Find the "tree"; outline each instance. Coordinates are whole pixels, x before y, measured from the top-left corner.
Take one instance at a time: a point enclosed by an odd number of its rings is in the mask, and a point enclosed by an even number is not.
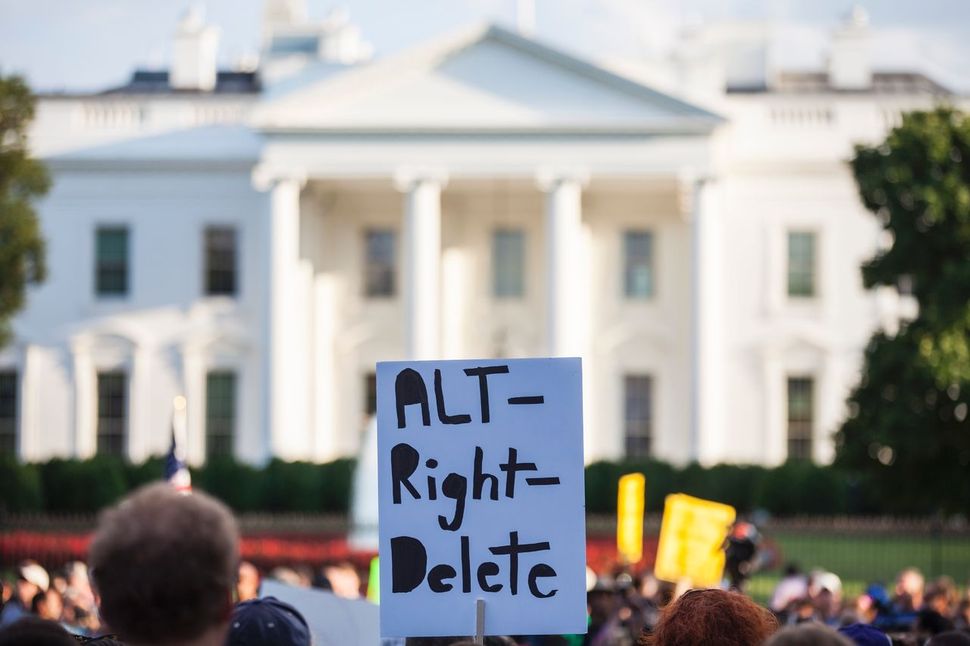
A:
[[[24,306],[27,284],[43,281],[46,273],[44,255],[45,247],[36,213],[31,203],[46,193],[49,187],[49,178],[45,167],[38,161],[30,157],[27,147],[27,128],[34,115],[34,98],[23,79],[14,76],[0,78],[0,348],[10,340],[11,333],[9,319]]]
[[[862,380],[849,398],[849,417],[836,436],[837,463],[865,474],[892,512],[921,513],[970,510],[970,280],[970,118],[946,107],[934,111],[910,113],[879,147],[857,146],[852,168],[864,205],[878,216],[891,239],[891,244],[863,266],[863,282],[869,288],[910,283],[920,313],[894,336],[878,331],[867,346]]]

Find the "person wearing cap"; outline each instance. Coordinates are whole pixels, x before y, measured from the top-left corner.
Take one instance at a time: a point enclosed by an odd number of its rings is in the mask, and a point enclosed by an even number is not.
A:
[[[8,625],[25,616],[29,616],[32,600],[39,592],[48,590],[49,584],[49,576],[45,569],[34,561],[23,561],[17,569],[17,577],[13,595],[0,613],[0,627]]]
[[[130,646],[222,646],[228,631],[233,605],[233,593],[239,560],[239,534],[233,515],[223,504],[200,492],[182,494],[165,482],[140,488],[103,514],[89,550],[90,575],[107,631],[113,633]]]
[[[302,614],[292,606],[273,597],[265,597],[242,602],[236,605],[230,621],[226,646],[310,646],[311,642],[310,630]]]

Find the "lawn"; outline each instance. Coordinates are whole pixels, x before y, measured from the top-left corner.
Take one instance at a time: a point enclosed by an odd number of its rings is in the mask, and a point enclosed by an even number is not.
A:
[[[839,534],[816,532],[778,532],[768,534],[767,538],[777,546],[781,563],[796,562],[805,570],[819,568],[834,572],[842,578],[845,597],[858,596],[870,582],[881,582],[890,586],[901,569],[911,566],[917,567],[929,578],[947,574],[963,587],[970,581],[970,535],[934,537],[924,535],[891,535]],[[780,575],[780,569],[763,573],[751,579],[750,594],[761,600],[767,599]]]

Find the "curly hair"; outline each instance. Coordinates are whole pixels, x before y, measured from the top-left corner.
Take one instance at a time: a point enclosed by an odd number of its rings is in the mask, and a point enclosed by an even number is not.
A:
[[[223,623],[228,623],[239,555],[239,536],[234,517],[224,505],[204,494],[183,495],[164,482],[139,489],[103,514],[88,552],[92,581],[100,596],[100,611],[110,627],[126,641],[148,644],[190,640]]]
[[[639,642],[640,646],[706,646],[713,643],[722,646],[757,646],[778,629],[778,623],[774,615],[742,594],[716,589],[696,589],[689,591],[664,608],[652,633],[643,632]]]

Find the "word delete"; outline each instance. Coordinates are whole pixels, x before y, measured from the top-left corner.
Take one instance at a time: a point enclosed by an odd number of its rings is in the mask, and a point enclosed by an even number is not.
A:
[[[385,637],[469,635],[475,632],[476,599],[485,601],[485,634],[546,634],[583,633],[586,629],[585,574],[585,512],[583,478],[582,379],[579,358],[420,362],[386,362],[377,364],[377,403],[381,579],[381,635]]]

